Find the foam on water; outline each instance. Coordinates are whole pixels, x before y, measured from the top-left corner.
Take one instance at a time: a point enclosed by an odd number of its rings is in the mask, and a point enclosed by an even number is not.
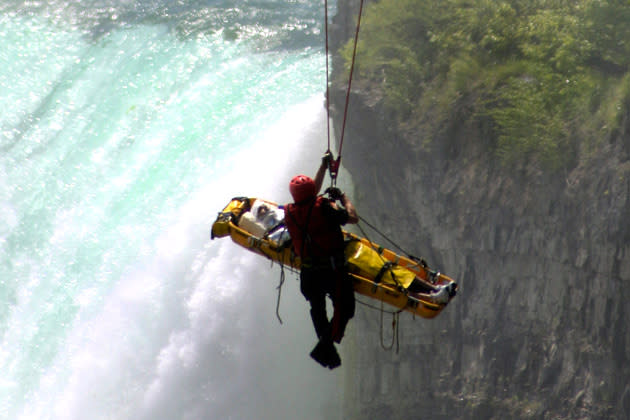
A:
[[[19,13],[20,3],[0,18],[0,103],[7,111],[0,118],[0,316],[0,417],[16,419],[155,419],[333,418],[339,410],[341,373],[324,371],[307,357],[314,340],[306,303],[292,274],[287,277],[281,308],[284,326],[274,318],[279,269],[224,239],[211,241],[207,232],[217,212],[235,195],[263,196],[280,202],[288,201],[287,181],[294,172],[314,172],[326,143],[323,107],[324,61],[319,47],[260,48],[260,43],[225,36],[222,30],[201,31],[197,22],[184,32],[170,21],[137,24],[129,18],[121,25],[59,25],[55,18],[64,12]],[[68,10],[81,7],[79,2],[68,2]]]

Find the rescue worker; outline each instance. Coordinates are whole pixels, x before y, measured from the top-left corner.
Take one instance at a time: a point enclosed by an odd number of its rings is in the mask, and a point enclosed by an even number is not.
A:
[[[293,251],[301,258],[300,285],[301,292],[310,304],[310,315],[319,341],[310,354],[312,358],[323,366],[334,369],[342,363],[333,343],[340,343],[349,320],[354,316],[355,304],[352,282],[346,271],[344,255],[344,241],[341,226],[349,223],[354,224],[359,220],[352,202],[337,188],[327,189],[330,199],[318,195],[321,188],[326,170],[332,160],[332,155],[328,152],[323,158],[314,180],[304,175],[297,175],[290,181],[289,188],[295,203],[285,205],[285,222],[292,239]],[[332,318],[329,322],[326,307],[326,294],[331,297],[334,309]],[[335,201],[340,201],[343,207],[336,206]]]

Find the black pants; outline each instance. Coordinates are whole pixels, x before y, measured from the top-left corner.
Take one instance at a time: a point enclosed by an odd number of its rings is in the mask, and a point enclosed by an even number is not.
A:
[[[343,266],[335,269],[330,266],[323,265],[315,267],[302,267],[300,275],[300,286],[302,294],[309,301],[311,308],[311,317],[318,339],[331,339],[339,344],[343,336],[348,322],[354,315],[355,307],[354,291],[351,280]],[[331,297],[334,311],[332,321],[328,320],[326,305],[326,294]]]

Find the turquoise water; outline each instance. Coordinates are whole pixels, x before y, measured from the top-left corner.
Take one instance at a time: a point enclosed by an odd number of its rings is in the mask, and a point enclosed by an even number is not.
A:
[[[274,317],[278,270],[226,240],[209,241],[208,230],[216,214],[233,195],[258,195],[282,202],[289,199],[285,185],[293,172],[314,172],[327,145],[322,102],[325,79],[322,27],[323,5],[306,2],[102,1],[0,2],[0,212],[0,419],[223,419],[330,418],[339,410],[342,379],[340,372],[328,372],[310,361],[307,354],[314,341],[306,306],[292,275],[284,288],[281,310],[285,323],[281,326]]]

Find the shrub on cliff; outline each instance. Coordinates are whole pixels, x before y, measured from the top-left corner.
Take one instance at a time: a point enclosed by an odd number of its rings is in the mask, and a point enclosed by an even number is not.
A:
[[[628,113],[629,101],[621,99],[629,91],[630,43],[630,4],[622,0],[576,0],[572,1],[524,0],[382,0],[367,7],[361,29],[356,64],[356,78],[382,91],[385,106],[397,115],[401,123],[423,128],[431,139],[438,139],[461,122],[480,123],[489,128],[494,151],[503,163],[535,159],[548,168],[561,168],[573,163],[581,141],[610,136],[618,125],[621,116]],[[347,44],[341,52],[349,63],[351,45]]]

